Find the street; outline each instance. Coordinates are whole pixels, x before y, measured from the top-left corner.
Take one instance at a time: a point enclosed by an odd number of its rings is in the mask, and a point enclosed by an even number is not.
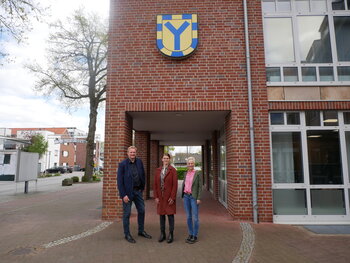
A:
[[[0,203],[5,202],[16,199],[23,198],[27,196],[36,195],[45,192],[52,192],[59,191],[64,189],[61,184],[63,179],[72,177],[77,175],[81,179],[84,173],[82,172],[75,172],[71,173],[67,173],[60,176],[49,177],[43,178],[38,178],[37,181],[29,181],[28,194],[24,194],[24,182],[17,183],[12,181],[11,182],[7,181],[0,181]]]

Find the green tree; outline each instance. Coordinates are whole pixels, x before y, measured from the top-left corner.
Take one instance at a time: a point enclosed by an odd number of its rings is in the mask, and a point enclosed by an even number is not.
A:
[[[56,96],[68,107],[77,105],[83,103],[89,103],[89,122],[86,151],[86,159],[85,176],[88,181],[92,181],[92,177],[94,164],[94,145],[98,108],[101,102],[105,101],[107,66],[107,35],[108,30],[107,21],[102,21],[102,19],[95,14],[85,14],[84,10],[78,9],[64,22],[58,21],[51,26],[53,30],[50,34],[47,58],[47,66],[41,66],[37,64],[27,66],[38,78],[36,85],[36,90],[48,96]]]
[[[48,143],[45,139],[43,135],[39,134],[35,134],[37,135],[32,135],[30,139],[31,143],[30,145],[24,147],[22,151],[31,152],[39,153],[39,157],[42,157],[43,154],[47,152],[48,147]]]
[[[175,149],[175,147],[173,146],[164,146],[164,152],[166,153],[170,153],[174,151]]]

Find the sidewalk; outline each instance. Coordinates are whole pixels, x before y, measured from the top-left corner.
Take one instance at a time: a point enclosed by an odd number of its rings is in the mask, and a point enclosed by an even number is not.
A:
[[[267,224],[250,225],[254,228],[253,236],[255,240],[247,238],[241,227],[242,223],[232,221],[223,207],[211,198],[210,193],[205,193],[200,209],[200,225],[199,242],[192,245],[184,243],[187,233],[185,216],[181,199],[177,199],[177,213],[175,217],[175,239],[173,244],[158,243],[159,229],[159,221],[153,200],[146,200],[146,231],[154,237],[150,240],[137,236],[137,227],[135,210],[131,219],[131,231],[137,243],[132,245],[124,240],[121,222],[114,222],[103,230],[85,237],[81,237],[80,233],[86,233],[97,226],[101,226],[101,202],[102,182],[92,184],[78,184],[60,191],[0,203],[0,262],[26,262],[30,263],[53,262],[62,262],[66,263],[115,262],[141,263],[146,262],[168,263],[177,262],[206,262],[210,263],[233,262],[252,262],[256,263],[285,262],[349,262],[350,254],[350,235],[318,235],[298,226]],[[254,248],[249,261],[240,260],[242,241],[254,244]],[[50,242],[74,236],[79,239],[49,248],[42,246]]]

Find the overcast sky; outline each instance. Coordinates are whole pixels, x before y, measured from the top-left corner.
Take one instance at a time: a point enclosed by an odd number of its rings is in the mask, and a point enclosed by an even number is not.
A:
[[[28,40],[24,43],[19,45],[15,41],[9,42],[1,42],[0,44],[11,56],[15,58],[14,62],[0,66],[0,128],[28,127],[76,127],[87,132],[88,130],[88,105],[70,113],[62,106],[60,102],[52,98],[50,99],[45,98],[33,91],[35,80],[33,76],[23,67],[23,64],[35,60],[42,62],[45,58],[46,41],[48,37],[49,29],[46,24],[34,22],[32,31],[27,33]],[[103,17],[107,18],[109,9],[109,0],[36,0],[44,6],[50,6],[49,15],[46,19],[48,21],[63,19],[68,16],[76,9],[83,6],[87,10],[91,10],[97,12]],[[99,111],[97,127],[97,133],[104,137],[104,108]]]

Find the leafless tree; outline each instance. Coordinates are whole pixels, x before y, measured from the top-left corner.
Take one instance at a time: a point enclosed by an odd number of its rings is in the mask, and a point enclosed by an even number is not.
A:
[[[32,0],[1,0],[0,5],[0,38],[6,39],[7,38],[13,38],[19,42],[21,42],[24,38],[24,33],[31,30],[31,17],[39,21],[44,10],[38,3]],[[8,54],[1,48],[0,51],[0,56],[4,57]]]
[[[99,105],[105,100],[107,65],[107,23],[102,21],[96,14],[86,14],[83,9],[78,9],[64,22],[58,21],[53,24],[49,39],[49,45],[47,57],[47,65],[32,64],[27,67],[39,78],[34,89],[48,96],[55,96],[68,106],[78,103],[89,103],[89,124],[86,151],[87,149],[85,173],[85,177],[91,182],[94,164],[94,143],[98,110]]]

